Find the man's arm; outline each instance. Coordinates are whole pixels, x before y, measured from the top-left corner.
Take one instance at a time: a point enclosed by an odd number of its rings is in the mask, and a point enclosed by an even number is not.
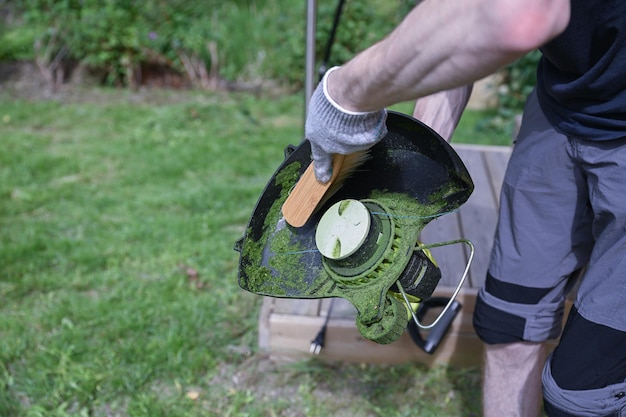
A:
[[[305,129],[306,138],[310,141],[317,180],[323,183],[331,178],[332,153],[349,154],[372,146],[386,135],[386,107],[393,104],[428,96],[434,93],[469,85],[547,42],[566,28],[570,13],[570,0],[423,0],[388,37],[362,52],[343,66],[328,71],[311,98]],[[450,112],[457,114],[457,104],[448,103]],[[453,131],[457,121],[452,121],[445,130]],[[449,99],[453,96],[442,94],[434,97]],[[441,125],[442,135],[448,135]]]
[[[413,112],[413,116],[437,132],[441,137],[450,142],[455,129],[469,100],[472,89],[472,85],[468,85],[432,94],[418,99]]]
[[[374,111],[396,103],[426,96],[436,92],[470,84],[494,72],[547,42],[565,29],[569,20],[570,0],[425,0],[412,10],[403,21],[389,36],[361,53],[329,76],[328,81],[328,93],[342,108],[352,111]]]

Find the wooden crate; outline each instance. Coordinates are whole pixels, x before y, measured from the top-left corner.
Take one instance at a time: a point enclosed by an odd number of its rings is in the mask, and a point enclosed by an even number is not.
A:
[[[496,225],[500,189],[511,147],[468,145],[453,145],[469,170],[475,185],[475,190],[469,199],[459,210],[431,221],[422,231],[421,240],[427,244],[463,238],[472,241],[475,247],[474,256],[466,282],[458,298],[463,307],[453,322],[450,330],[434,354],[427,354],[420,350],[406,333],[390,345],[380,345],[363,338],[358,331],[355,324],[356,311],[350,303],[342,299],[335,299],[328,324],[324,347],[319,355],[322,359],[356,362],[397,364],[416,360],[426,364],[447,364],[457,366],[480,366],[482,359],[482,344],[475,334],[472,325],[472,317],[477,292],[485,279],[493,237]],[[304,359],[311,356],[310,345],[327,318],[331,300],[315,300],[281,299],[265,297],[259,320],[259,345],[261,349],[267,351],[274,360],[285,361]],[[450,296],[464,269],[469,257],[469,248],[463,244],[432,249],[433,254],[442,272],[442,279],[433,296]]]
[[[417,347],[406,332],[396,341],[388,345],[380,345],[362,337],[355,325],[356,310],[344,299],[336,299],[332,314],[328,322],[324,347],[319,355],[322,359],[352,362],[399,364],[411,361],[417,361],[427,364],[451,364],[461,366],[478,366],[482,355],[482,345],[473,332],[471,321],[471,316],[476,294],[474,290],[464,290],[458,298],[464,307],[462,314],[457,315],[448,333],[434,354],[427,354]],[[312,310],[328,308],[331,300],[303,300],[300,313],[293,312],[293,301],[266,297],[260,321],[259,345],[270,353],[273,360],[284,361],[304,359],[311,356],[309,349],[312,341],[323,325],[327,316],[327,310],[314,315]],[[452,291],[440,290],[439,295],[449,295]],[[310,308],[310,314],[299,314]],[[432,321],[432,317],[425,317],[426,323]]]

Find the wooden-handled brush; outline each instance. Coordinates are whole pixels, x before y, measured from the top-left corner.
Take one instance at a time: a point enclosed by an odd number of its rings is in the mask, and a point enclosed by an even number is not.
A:
[[[283,204],[282,209],[282,213],[288,224],[294,227],[302,227],[309,219],[316,209],[320,206],[339,190],[345,181],[354,171],[358,167],[367,159],[369,155],[368,151],[362,151],[347,155],[343,155],[337,154],[333,155],[332,174],[331,179],[326,183],[320,183],[316,178],[314,172],[314,162],[309,165],[296,184]]]

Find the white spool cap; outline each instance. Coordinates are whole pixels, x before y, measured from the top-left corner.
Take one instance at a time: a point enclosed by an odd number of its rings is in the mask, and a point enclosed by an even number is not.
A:
[[[324,257],[335,260],[339,260],[347,257],[353,254],[360,248],[367,238],[370,228],[371,220],[369,211],[364,204],[357,200],[351,199],[338,201],[326,211],[320,220],[318,224],[315,237],[317,248]]]

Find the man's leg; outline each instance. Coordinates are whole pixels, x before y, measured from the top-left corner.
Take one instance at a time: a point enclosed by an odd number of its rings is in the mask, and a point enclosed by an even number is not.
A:
[[[536,417],[540,414],[542,393],[541,388],[541,376],[546,356],[544,343],[532,343],[520,342],[508,344],[485,345],[485,355],[483,391],[483,417]]]
[[[487,344],[484,383],[484,416],[538,416],[541,400],[541,374],[545,359],[544,341],[559,337],[562,324],[565,296],[569,288],[571,273],[587,264],[593,241],[590,225],[593,216],[588,207],[587,186],[581,171],[576,168],[569,140],[553,128],[543,114],[534,94],[529,97],[520,130],[502,187],[498,225],[495,236],[488,273],[484,285],[479,292],[474,312],[474,327],[481,340]]]
[[[591,322],[580,315],[574,306],[571,312],[559,344],[548,360],[548,364],[544,367],[543,378],[544,407],[547,415],[551,417],[626,417],[626,332]]]
[[[589,199],[594,215],[593,221],[594,245],[589,262],[577,293],[577,297],[562,334],[559,344],[549,359],[543,375],[545,411],[549,417],[626,417],[626,234],[626,198],[623,193],[624,181],[626,154],[626,138],[603,142],[573,141],[578,157],[582,160],[589,186]]]

